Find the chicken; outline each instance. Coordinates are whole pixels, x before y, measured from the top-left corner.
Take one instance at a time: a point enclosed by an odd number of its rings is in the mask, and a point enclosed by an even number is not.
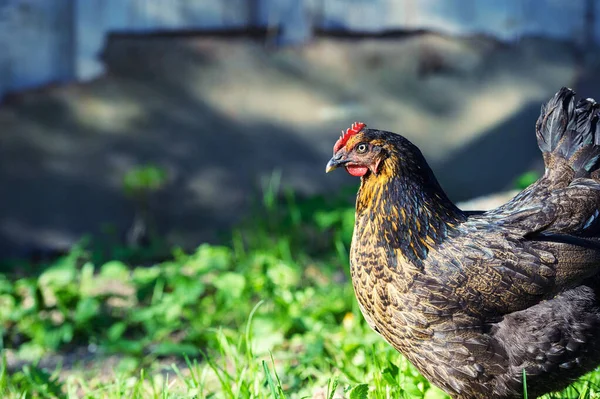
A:
[[[350,254],[351,277],[360,308],[369,325],[416,366],[423,375],[454,398],[523,398],[522,374],[526,372],[528,394],[533,397],[562,388],[600,363],[600,178],[600,139],[598,106],[591,98],[575,103],[573,90],[562,88],[543,108],[536,125],[537,140],[545,161],[545,175],[501,207],[487,212],[468,212],[459,210],[445,194],[418,148],[399,134],[369,128],[357,122],[337,140],[326,172],[342,166],[352,175],[362,177],[356,203],[356,218]]]

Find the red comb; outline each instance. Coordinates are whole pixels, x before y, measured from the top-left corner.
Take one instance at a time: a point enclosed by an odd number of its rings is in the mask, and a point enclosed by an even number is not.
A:
[[[350,137],[358,133],[367,126],[361,122],[360,122],[356,122],[352,124],[351,128],[346,129],[346,132],[342,131],[342,134],[335,144],[333,149],[334,154],[342,148],[346,144]]]

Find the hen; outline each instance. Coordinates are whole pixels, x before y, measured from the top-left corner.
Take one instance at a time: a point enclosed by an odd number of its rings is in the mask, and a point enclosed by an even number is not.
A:
[[[543,108],[536,125],[537,140],[545,161],[545,175],[503,206],[487,212],[462,212],[448,199],[418,148],[402,136],[356,123],[341,136],[334,146],[334,155],[327,165],[327,172],[342,166],[352,175],[362,177],[356,203],[356,218],[351,250],[351,273],[354,289],[363,314],[369,325],[415,365],[425,377],[455,398],[523,398],[522,373],[526,372],[529,395],[535,396],[561,389],[600,363],[600,230],[600,137],[598,105],[589,98],[575,104],[573,91],[563,87]]]

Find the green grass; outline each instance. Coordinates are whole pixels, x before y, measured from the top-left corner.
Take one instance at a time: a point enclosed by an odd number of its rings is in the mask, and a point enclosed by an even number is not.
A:
[[[276,178],[251,219],[234,232],[230,246],[201,245],[193,254],[175,249],[168,260],[150,265],[137,265],[130,254],[124,259],[103,259],[92,243],[76,246],[67,256],[45,265],[4,265],[21,271],[0,276],[0,318],[2,358],[0,365],[0,398],[294,398],[446,398],[440,390],[431,386],[408,362],[368,328],[357,307],[348,274],[347,252],[353,225],[352,190],[333,200],[317,197],[300,201],[289,191],[279,198]],[[591,373],[562,394],[547,397],[590,398],[600,397],[600,373]],[[58,353],[75,353],[84,346],[96,352],[70,365],[45,366],[37,360]],[[15,368],[15,358],[23,362]]]

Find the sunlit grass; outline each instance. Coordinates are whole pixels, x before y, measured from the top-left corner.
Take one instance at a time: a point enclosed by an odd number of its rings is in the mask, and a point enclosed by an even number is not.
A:
[[[41,274],[28,277],[0,276],[0,320],[3,354],[0,364],[0,398],[309,398],[374,398],[447,398],[442,392],[428,383],[408,362],[368,328],[357,307],[347,270],[347,245],[352,231],[353,211],[346,198],[330,201],[318,197],[300,201],[290,191],[281,199],[273,194],[279,190],[273,180],[255,216],[234,233],[231,246],[200,246],[193,254],[174,249],[171,259],[147,267],[115,260],[101,260],[91,245],[76,246],[69,255],[43,267]],[[43,368],[36,361],[55,352],[68,352],[79,347],[96,348],[93,357],[69,367]],[[585,377],[561,394],[550,395],[545,398],[600,398],[600,373],[596,372]],[[9,354],[24,361],[24,365],[7,367]],[[110,355],[119,360],[107,368],[105,364]]]

